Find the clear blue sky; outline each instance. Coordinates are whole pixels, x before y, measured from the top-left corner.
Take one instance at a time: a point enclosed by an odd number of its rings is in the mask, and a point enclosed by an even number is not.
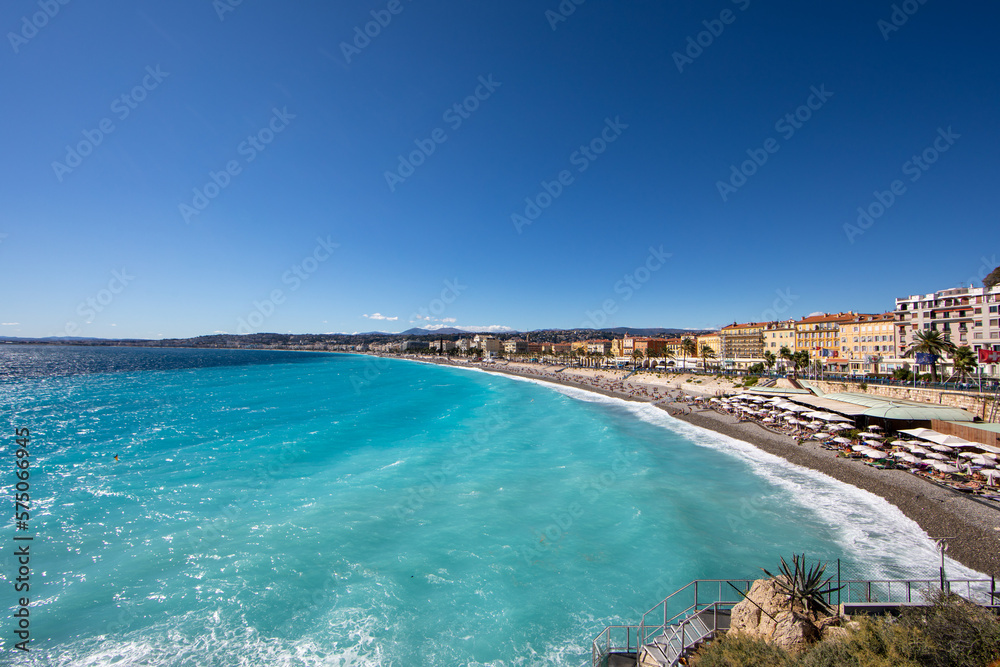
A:
[[[771,316],[796,317],[816,311],[888,311],[895,297],[967,283],[997,265],[1000,157],[1000,44],[995,37],[1000,8],[992,3],[927,1],[887,2],[582,2],[533,2],[321,1],[74,2],[11,0],[0,9],[3,158],[0,162],[0,336],[183,337],[225,331],[322,332],[399,331],[421,323],[536,329],[594,324],[701,328]],[[398,159],[420,149],[425,149],[412,173]],[[881,215],[857,227],[859,205]],[[547,206],[536,217],[525,198]],[[910,162],[924,153],[934,164]],[[732,165],[752,175],[732,177]]]

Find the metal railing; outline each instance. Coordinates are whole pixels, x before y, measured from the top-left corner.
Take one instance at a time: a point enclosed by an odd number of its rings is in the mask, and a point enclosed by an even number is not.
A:
[[[639,625],[621,625],[607,626],[592,642],[592,667],[605,667],[610,653],[639,653],[643,646],[675,627],[681,627],[681,646],[688,648],[687,637],[684,628],[696,614],[710,608],[716,611],[716,621],[711,629],[716,629],[718,611],[722,608],[730,608],[740,602],[755,581],[747,579],[718,580],[714,579],[702,579],[693,581],[669,595],[642,615]],[[890,605],[924,605],[934,593],[942,590],[956,594],[979,605],[997,605],[1000,599],[994,579],[953,579],[942,581],[938,579],[840,579],[839,574],[836,580],[838,590],[826,595],[830,606],[879,604]],[[692,632],[691,639],[696,642],[704,638]]]

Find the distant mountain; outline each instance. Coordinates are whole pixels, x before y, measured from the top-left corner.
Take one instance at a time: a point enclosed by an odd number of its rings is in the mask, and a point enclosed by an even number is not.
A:
[[[443,335],[472,335],[477,332],[448,327],[444,327],[439,329],[412,328],[402,332],[397,335],[410,336]],[[519,333],[514,331],[504,331],[503,334],[508,334]]]

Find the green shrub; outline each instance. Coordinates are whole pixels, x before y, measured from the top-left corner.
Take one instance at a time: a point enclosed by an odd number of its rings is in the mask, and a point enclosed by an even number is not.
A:
[[[698,652],[696,660],[692,660],[691,664],[701,667],[792,667],[794,663],[789,653],[775,645],[763,640],[751,638],[744,635],[726,635],[712,642]]]
[[[899,626],[923,634],[932,648],[921,663],[935,667],[982,667],[1000,657],[1000,624],[990,612],[966,601],[958,595],[939,593],[932,598],[930,607],[917,607],[904,610],[899,619]]]

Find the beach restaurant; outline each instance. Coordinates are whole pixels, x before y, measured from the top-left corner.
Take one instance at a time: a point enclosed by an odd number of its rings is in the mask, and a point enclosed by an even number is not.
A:
[[[807,389],[752,388],[744,392],[770,398],[779,397],[821,411],[834,413],[851,418],[858,429],[866,429],[874,425],[890,431],[921,427],[928,428],[939,426],[941,431],[951,431],[941,424],[973,425],[976,416],[963,409],[899,399],[891,399],[867,394],[844,392],[817,395]]]

